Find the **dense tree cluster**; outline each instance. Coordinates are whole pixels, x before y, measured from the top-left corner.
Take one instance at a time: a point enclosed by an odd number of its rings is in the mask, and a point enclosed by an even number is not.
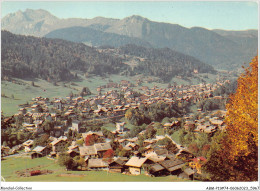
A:
[[[225,109],[225,105],[227,100],[226,98],[220,99],[216,99],[212,98],[210,99],[204,99],[197,103],[198,108],[201,108],[203,112],[204,111],[211,111],[221,109]]]
[[[80,43],[75,43],[63,40],[42,38],[37,38],[28,36],[16,35],[6,31],[2,31],[2,62],[1,66],[2,72],[2,77],[9,76],[7,77],[28,78],[35,78],[35,77],[51,81],[69,81],[77,77],[70,72],[73,70],[77,70],[93,74],[100,75],[108,73],[118,73],[126,68],[128,66],[122,63],[121,59],[108,55],[96,52],[96,49],[92,48]]]
[[[132,55],[147,59],[144,61],[140,61],[140,64],[134,69],[133,74],[142,73],[159,77],[165,82],[169,81],[175,76],[191,76],[194,70],[198,70],[198,72],[203,73],[216,73],[212,66],[206,64],[194,58],[172,50],[168,48],[160,49],[146,48],[134,45],[128,45],[119,48],[119,53],[124,54]]]
[[[126,113],[125,115],[126,119],[128,119],[131,124],[139,126],[143,124],[144,123],[148,124],[152,122],[153,121],[160,121],[166,117],[179,117],[183,114],[187,112],[189,109],[189,103],[183,104],[177,104],[179,103],[173,104],[169,104],[160,101],[160,102],[149,105],[147,105],[141,104],[139,108],[137,109],[130,108]]]
[[[218,87],[214,92],[213,90],[213,95],[216,96],[228,96],[233,93],[235,93],[237,86],[237,81],[235,80],[236,81],[227,82],[223,85]]]

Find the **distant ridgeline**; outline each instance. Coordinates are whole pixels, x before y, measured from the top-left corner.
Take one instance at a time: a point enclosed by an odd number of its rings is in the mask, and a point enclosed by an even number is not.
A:
[[[16,35],[6,31],[2,31],[2,63],[1,67],[2,71],[2,80],[4,77],[29,78],[38,78],[50,81],[69,81],[77,77],[71,73],[74,71],[80,71],[91,74],[100,75],[113,74],[130,75],[143,74],[160,77],[164,82],[168,82],[175,76],[192,76],[193,72],[197,71],[200,73],[214,73],[215,71],[212,66],[206,64],[190,56],[179,53],[168,48],[161,49],[147,48],[134,45],[125,45],[117,50],[117,54],[101,53],[95,48],[90,47],[83,44],[57,39],[40,38],[28,36]],[[125,61],[124,55],[131,55],[137,57],[143,58],[136,67],[133,68],[126,64]]]
[[[76,42],[80,42],[94,46],[102,46],[107,45],[115,47],[123,46],[129,43],[147,47],[160,48],[167,47],[171,49],[194,57],[203,62],[211,65],[219,69],[228,69],[232,71],[242,67],[243,63],[248,63],[257,54],[258,40],[258,30],[235,31],[215,30],[209,30],[205,28],[197,27],[187,28],[180,25],[153,21],[143,17],[135,15],[121,19],[115,19],[100,17],[96,17],[92,19],[75,18],[61,19],[42,9],[37,10],[27,9],[24,12],[20,11],[6,15],[1,22],[2,29],[9,31],[15,34],[29,35],[41,37],[45,36],[49,38],[57,38]]]
[[[93,26],[87,27],[81,27],[77,26],[79,27],[73,27],[61,29],[59,29],[52,31],[46,35],[45,36],[45,37],[50,38],[55,38],[72,41],[73,42],[82,42],[87,44],[91,44],[93,46],[99,46],[108,45],[114,47],[118,47],[123,46],[127,44],[135,44],[139,46],[150,47],[152,47],[151,44],[141,39],[132,37],[129,37],[125,35],[121,35],[113,33],[109,33],[93,29]]]

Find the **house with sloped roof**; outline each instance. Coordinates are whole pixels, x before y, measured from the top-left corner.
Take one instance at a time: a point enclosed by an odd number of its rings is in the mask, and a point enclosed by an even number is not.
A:
[[[82,157],[86,157],[86,156],[90,158],[102,158],[104,153],[108,150],[112,148],[110,144],[111,143],[97,143],[91,146],[85,146],[79,147],[80,155]]]
[[[80,156],[84,158],[84,157],[93,158],[98,158],[97,150],[96,149],[94,145],[90,146],[87,146],[79,147]]]
[[[193,175],[195,174],[195,171],[190,168],[186,168],[182,173],[180,173],[178,177],[185,179],[193,179]]]
[[[28,140],[26,141],[22,144],[24,147],[25,152],[30,152],[34,142],[34,140]]]
[[[181,168],[186,165],[185,164],[182,160],[177,159],[173,159],[169,160],[165,160],[158,163],[170,172],[168,173],[175,175],[181,173]]]
[[[110,163],[109,166],[109,171],[111,172],[115,172],[122,173],[125,169],[125,163],[127,163],[119,158],[117,158],[117,159]]]
[[[88,159],[88,169],[91,170],[107,170],[109,165],[107,164],[109,163],[107,163],[101,159]]]
[[[52,152],[59,153],[59,152],[63,152],[66,148],[67,141],[65,141],[65,140],[61,138],[62,139],[56,139],[50,143],[52,147]]]
[[[113,148],[111,147],[110,143],[97,143],[95,144],[94,145],[94,146],[96,150],[99,157],[102,158],[104,153],[108,150]]]
[[[89,131],[86,133],[82,133],[82,136],[85,141],[85,138],[89,135],[94,135],[99,137],[103,137],[103,132],[101,131],[95,132]]]
[[[129,161],[125,164],[128,168],[129,173],[135,175],[139,175],[141,174],[141,170],[142,166],[145,162],[148,159],[146,158],[141,158],[133,156],[134,157],[131,157]]]
[[[152,174],[152,175],[157,177],[158,176],[164,176],[169,174],[167,170],[161,165],[157,163],[155,163],[155,164],[151,166],[149,173]]]
[[[38,158],[48,155],[50,152],[50,150],[46,147],[40,146],[35,147],[32,151],[31,155],[31,159]]]

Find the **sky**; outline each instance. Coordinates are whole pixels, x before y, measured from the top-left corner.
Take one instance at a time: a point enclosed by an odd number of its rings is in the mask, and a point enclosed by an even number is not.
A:
[[[38,2],[1,1],[1,15],[3,17],[10,13],[13,13],[19,10],[24,11],[28,8],[31,9],[43,9],[48,11],[59,18],[86,18],[90,19],[99,16],[110,18],[116,18],[121,19],[133,15],[139,15],[153,21],[164,22],[181,25],[188,28],[196,26],[203,27],[209,29],[242,30],[251,29],[258,29],[258,4],[254,1],[230,1],[226,2],[220,1],[209,2],[205,1],[193,1],[189,2],[185,1],[160,1],[144,1],[140,2],[126,1],[109,2],[103,1],[104,2],[90,1],[72,1],[60,2],[36,1]]]

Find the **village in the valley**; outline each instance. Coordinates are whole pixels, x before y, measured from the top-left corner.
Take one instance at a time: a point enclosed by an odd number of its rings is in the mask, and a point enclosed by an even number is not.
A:
[[[19,123],[17,119],[21,119],[19,131],[33,134],[38,139],[29,139],[23,143],[12,148],[3,145],[1,148],[2,157],[8,157],[8,155],[25,155],[33,160],[36,158],[46,157],[50,160],[58,161],[65,157],[63,161],[64,168],[71,171],[99,171],[103,170],[112,173],[121,173],[127,176],[144,174],[148,176],[164,176],[175,175],[184,179],[194,179],[194,176],[203,176],[203,166],[207,161],[206,153],[200,152],[196,152],[190,147],[181,144],[174,139],[173,133],[178,130],[195,136],[200,133],[207,134],[209,138],[217,132],[225,130],[225,126],[224,119],[226,110],[217,110],[206,112],[201,108],[196,108],[196,117],[194,112],[190,112],[178,117],[169,117],[165,120],[158,122],[152,120],[137,127],[133,126],[128,126],[130,118],[139,107],[148,107],[154,104],[176,105],[180,108],[188,104],[196,104],[202,100],[211,99],[219,100],[224,99],[222,96],[214,96],[212,92],[229,81],[225,80],[212,84],[203,83],[196,85],[170,85],[166,88],[141,86],[141,79],[136,85],[122,79],[120,83],[110,82],[103,86],[97,88],[98,95],[90,97],[84,95],[80,96],[74,96],[72,95],[62,99],[58,98],[51,99],[42,97],[33,98],[31,102],[20,106],[19,112],[13,116],[4,119],[4,123],[14,127]],[[42,172],[38,171],[31,171],[31,176]],[[104,128],[109,122],[110,130]],[[205,144],[203,148],[207,153],[209,147],[206,148]],[[132,90],[138,86],[140,91]]]

